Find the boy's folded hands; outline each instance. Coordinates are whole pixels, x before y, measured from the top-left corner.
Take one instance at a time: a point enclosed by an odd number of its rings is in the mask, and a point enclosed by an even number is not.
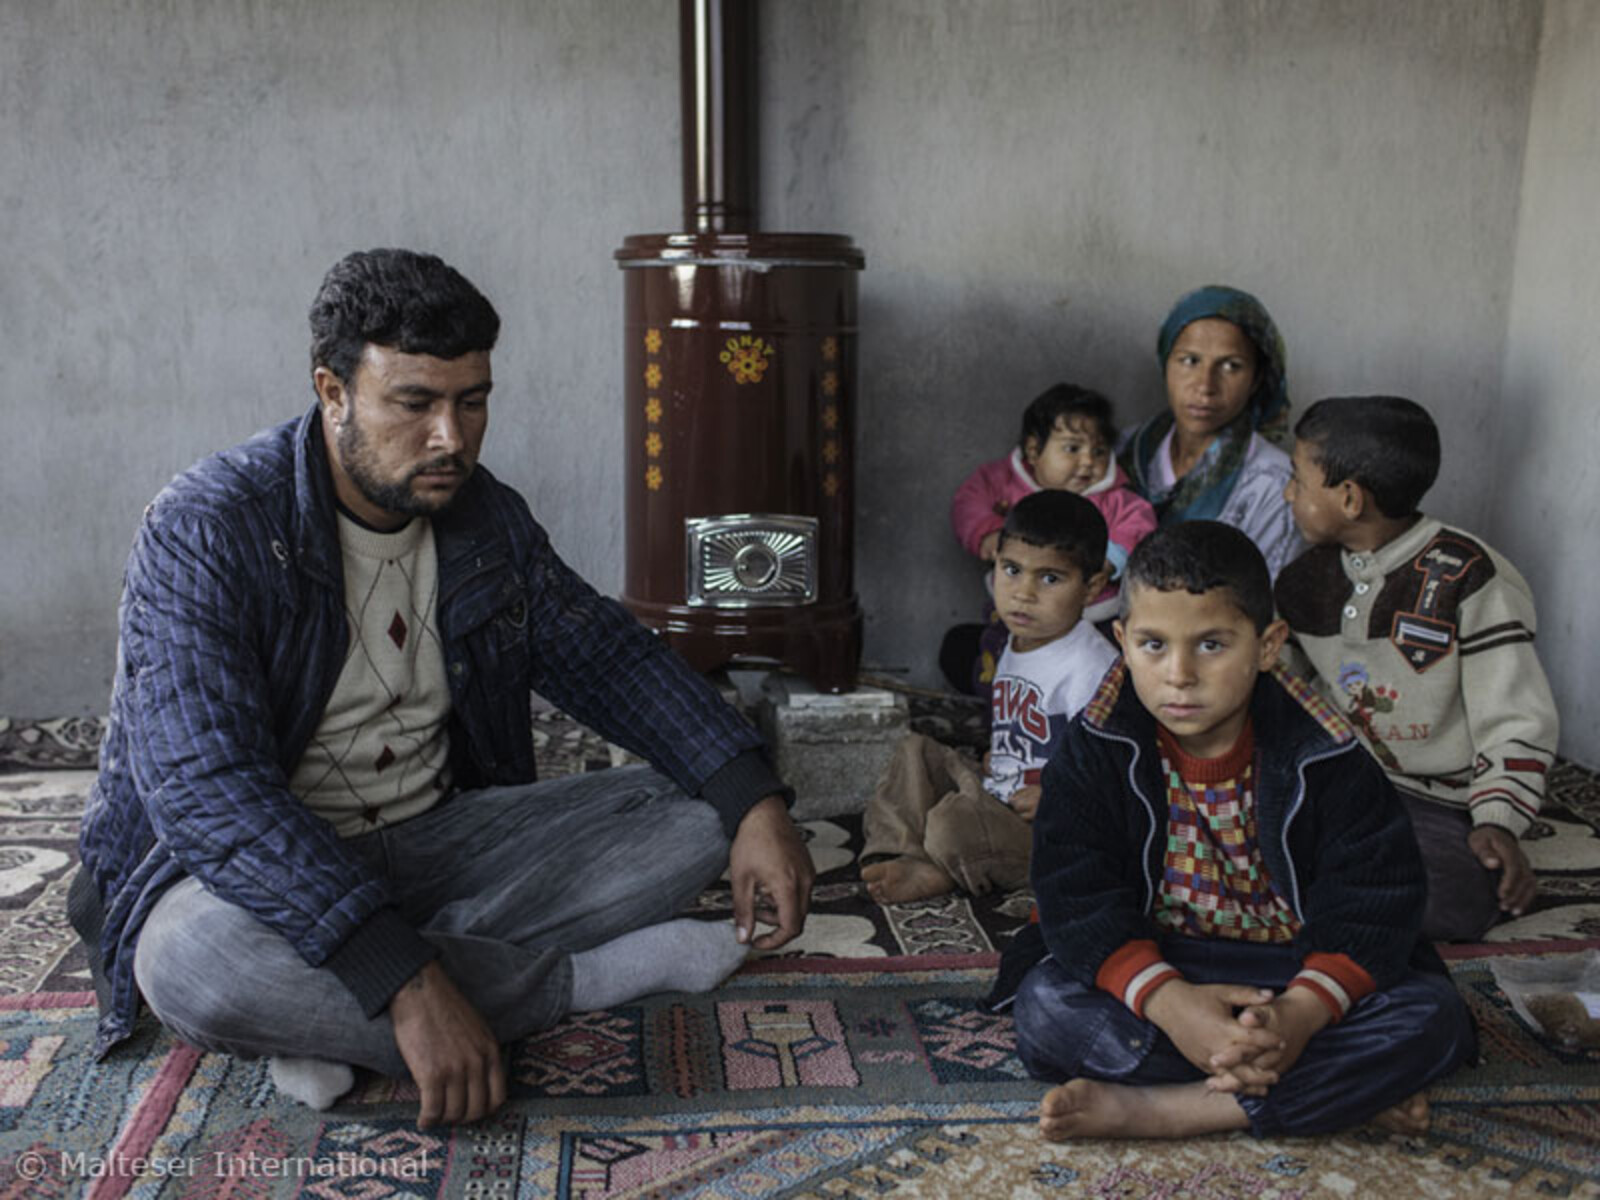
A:
[[[1237,1009],[1269,1005],[1274,999],[1270,990],[1231,984],[1194,984],[1182,979],[1172,979],[1156,988],[1145,1004],[1145,1016],[1162,1030],[1193,1065],[1215,1077],[1219,1072],[1216,1061],[1224,1055],[1232,1076],[1261,1095],[1278,1074],[1256,1067],[1256,1060],[1265,1053],[1281,1051],[1284,1037],[1276,1030],[1261,1025],[1244,1025],[1235,1014]]]
[[[1230,984],[1195,984],[1175,978],[1157,988],[1145,1003],[1145,1017],[1158,1026],[1193,1065],[1208,1073],[1207,1087],[1214,1091],[1261,1096],[1298,1060],[1310,1038],[1332,1019],[1327,1007],[1308,989],[1294,987],[1274,996],[1270,990]]]
[[[1238,1038],[1212,1058],[1208,1068],[1213,1072],[1207,1085],[1210,1090],[1249,1095],[1260,1095],[1297,1061],[1312,1036],[1328,1024],[1332,1016],[1322,1001],[1306,988],[1290,988],[1272,998],[1268,1003],[1247,1005],[1235,1018],[1235,1024],[1242,1030],[1272,1033],[1278,1038],[1277,1048],[1261,1048],[1257,1039]]]

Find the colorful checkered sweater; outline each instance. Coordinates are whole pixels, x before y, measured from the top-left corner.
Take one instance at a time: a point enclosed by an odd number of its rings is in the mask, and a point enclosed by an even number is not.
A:
[[[1156,891],[1152,915],[1160,929],[1178,935],[1272,944],[1292,944],[1302,925],[1270,877],[1259,848],[1254,788],[1255,743],[1252,723],[1248,722],[1232,748],[1217,759],[1198,759],[1185,753],[1166,729],[1157,725],[1156,736],[1166,783],[1167,820],[1163,875]],[[1182,975],[1162,958],[1157,941],[1139,938],[1124,945],[1104,961],[1096,975],[1096,985],[1123,1000],[1135,1014],[1143,1018],[1148,998],[1163,984]],[[1288,986],[1310,988],[1337,1022],[1357,1000],[1375,989],[1371,975],[1347,954],[1310,953]]]
[[[1165,727],[1157,730],[1168,804],[1164,871],[1153,914],[1159,927],[1186,936],[1275,944],[1291,944],[1301,925],[1268,874],[1259,849],[1253,785],[1254,737],[1248,722],[1233,748],[1221,757],[1203,760],[1186,754]]]

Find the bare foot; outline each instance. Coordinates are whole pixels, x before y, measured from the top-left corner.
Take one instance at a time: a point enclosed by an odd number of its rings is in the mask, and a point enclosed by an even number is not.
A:
[[[937,866],[927,861],[904,856],[871,864],[861,869],[861,876],[872,899],[879,904],[901,903],[937,896],[954,890],[956,885],[953,879]]]
[[[1427,1132],[1430,1122],[1430,1112],[1426,1096],[1419,1092],[1377,1115],[1372,1123],[1389,1132],[1410,1136],[1417,1136]]]
[[[1040,1104],[1040,1127],[1045,1138],[1052,1141],[1098,1137],[1129,1138],[1174,1138],[1248,1128],[1248,1117],[1232,1096],[1207,1090],[1203,1083],[1138,1087],[1113,1084],[1082,1078],[1070,1080],[1050,1090]]]

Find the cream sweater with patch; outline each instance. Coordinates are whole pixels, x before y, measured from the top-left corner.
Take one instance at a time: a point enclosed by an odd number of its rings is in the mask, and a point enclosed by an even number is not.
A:
[[[1424,516],[1408,531],[1374,552],[1353,553],[1334,546],[1317,546],[1285,568],[1274,587],[1278,610],[1291,626],[1293,641],[1315,669],[1318,687],[1353,725],[1399,789],[1471,811],[1474,823],[1499,825],[1520,836],[1539,812],[1558,737],[1558,712],[1533,645],[1536,625],[1533,597],[1525,581],[1505,558],[1473,536]]]

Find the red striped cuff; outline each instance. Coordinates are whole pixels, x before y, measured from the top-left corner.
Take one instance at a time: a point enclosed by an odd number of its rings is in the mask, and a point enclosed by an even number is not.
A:
[[[1519,796],[1502,786],[1492,786],[1474,792],[1467,803],[1470,809],[1489,802],[1504,802],[1531,819],[1538,814],[1539,806],[1526,798]]]
[[[1352,959],[1342,954],[1314,953],[1307,956],[1299,973],[1290,980],[1288,987],[1306,987],[1328,1008],[1335,1022],[1339,1021],[1355,1003],[1375,989],[1374,983],[1369,974]]]
[[[1139,1017],[1143,1019],[1145,1003],[1157,987],[1171,979],[1182,977],[1180,972],[1163,959],[1155,941],[1150,938],[1127,942],[1103,962],[1096,975],[1096,985],[1122,1001]]]
[[[1467,806],[1475,825],[1486,823],[1500,825],[1519,837],[1539,814],[1539,800],[1517,795],[1503,786],[1493,785],[1473,792]]]

